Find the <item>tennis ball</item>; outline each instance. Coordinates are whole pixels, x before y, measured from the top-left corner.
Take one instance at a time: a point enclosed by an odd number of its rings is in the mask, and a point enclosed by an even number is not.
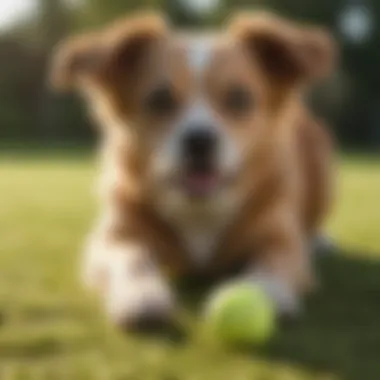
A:
[[[254,346],[263,344],[270,339],[274,332],[275,328],[275,309],[272,301],[259,286],[248,283],[241,283],[226,286],[218,290],[209,303],[206,315],[206,321],[207,333],[215,338],[222,343],[234,346]]]

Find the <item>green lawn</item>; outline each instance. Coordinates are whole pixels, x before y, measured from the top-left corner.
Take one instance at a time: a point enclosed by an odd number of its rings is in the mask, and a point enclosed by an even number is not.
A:
[[[225,351],[205,343],[193,332],[186,339],[173,341],[168,338],[128,337],[112,329],[104,320],[95,300],[89,298],[77,281],[78,259],[83,236],[89,228],[95,212],[95,203],[91,193],[91,186],[96,174],[93,163],[86,155],[76,154],[68,158],[64,154],[49,155],[41,153],[32,155],[2,154],[0,158],[0,380],[30,379],[43,380],[60,379],[167,380],[287,380],[343,379],[380,380],[380,159],[345,159],[342,165],[339,200],[335,213],[330,222],[329,229],[341,248],[337,255],[319,260],[317,264],[321,273],[323,287],[320,292],[308,301],[307,313],[299,324],[282,329],[272,343],[263,350],[242,353]],[[195,318],[191,318],[190,324],[196,327]]]

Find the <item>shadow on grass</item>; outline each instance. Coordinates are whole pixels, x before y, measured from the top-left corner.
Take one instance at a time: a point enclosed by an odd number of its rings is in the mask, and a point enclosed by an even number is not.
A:
[[[345,379],[362,380],[380,379],[380,262],[355,259],[343,254],[339,254],[334,256],[321,258],[318,264],[322,287],[320,291],[308,300],[305,315],[297,325],[289,329],[283,329],[274,343],[265,354],[265,356],[296,363],[316,369],[330,370]]]
[[[306,301],[305,314],[297,324],[282,328],[273,342],[264,350],[259,353],[263,358],[286,362],[317,371],[326,371],[336,374],[340,379],[359,380],[380,380],[380,262],[356,259],[352,255],[341,252],[333,255],[318,258],[317,265],[321,282],[321,289]],[[202,293],[201,286],[189,296],[191,306],[196,302],[197,296]]]

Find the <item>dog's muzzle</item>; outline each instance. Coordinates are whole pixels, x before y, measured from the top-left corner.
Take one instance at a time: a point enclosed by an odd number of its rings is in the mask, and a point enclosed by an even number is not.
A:
[[[218,137],[216,133],[211,127],[205,126],[195,126],[190,128],[184,135],[182,141],[182,157],[184,177],[184,182],[185,188],[189,194],[197,196],[204,196],[209,194],[215,188],[218,178],[217,158],[218,150]]]

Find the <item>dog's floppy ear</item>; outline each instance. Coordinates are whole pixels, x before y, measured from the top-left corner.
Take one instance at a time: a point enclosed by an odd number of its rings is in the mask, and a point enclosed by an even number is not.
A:
[[[54,56],[51,76],[52,84],[57,88],[63,90],[71,89],[80,86],[82,79],[86,79],[96,81],[100,81],[112,76],[121,68],[126,71],[133,70],[147,46],[152,42],[157,40],[166,34],[167,25],[161,16],[154,14],[146,14],[123,19],[103,31],[96,33],[91,33],[68,40],[58,47]]]
[[[51,82],[56,89],[63,90],[67,90],[75,87],[82,76],[94,75],[100,67],[102,59],[103,51],[102,47],[100,45],[100,35],[94,34],[87,34],[70,39],[64,42],[57,47],[53,59],[53,63],[51,71]]]
[[[241,42],[251,56],[255,58],[263,71],[274,80],[289,83],[297,81],[311,81],[321,79],[329,75],[333,68],[336,58],[336,51],[334,42],[329,33],[322,28],[304,27],[267,13],[252,14],[239,14],[232,23],[231,28],[233,34]]]

